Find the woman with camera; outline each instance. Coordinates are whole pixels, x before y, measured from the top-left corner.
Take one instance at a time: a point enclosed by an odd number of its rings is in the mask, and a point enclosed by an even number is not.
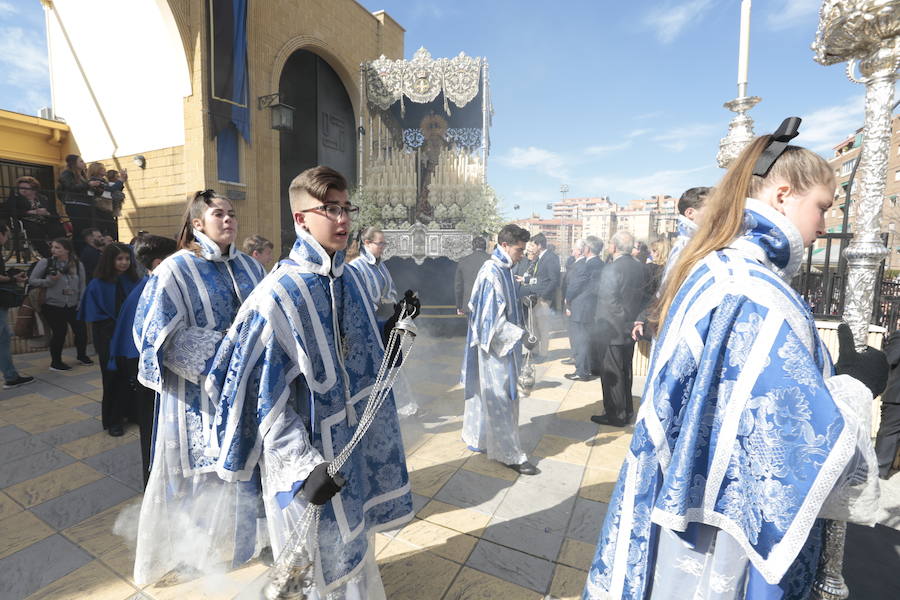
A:
[[[83,266],[73,251],[72,242],[65,238],[56,238],[50,245],[51,258],[45,258],[38,262],[33,271],[29,281],[31,286],[47,289],[45,298],[41,306],[41,310],[51,329],[50,353],[51,357],[50,371],[66,371],[72,368],[62,361],[62,351],[67,331],[67,326],[71,327],[74,335],[78,361],[83,365],[94,364],[86,352],[86,328],[82,321],[77,320],[77,313],[85,286],[85,274]]]

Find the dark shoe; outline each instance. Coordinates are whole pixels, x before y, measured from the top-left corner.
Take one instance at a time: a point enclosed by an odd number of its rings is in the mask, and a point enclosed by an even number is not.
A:
[[[575,360],[573,358],[569,358],[561,361],[562,364],[567,365],[573,365],[575,364]]]
[[[92,365],[95,363],[94,362],[91,358],[86,355],[82,356],[77,357],[77,361],[82,365]]]
[[[61,361],[57,362],[51,362],[50,369],[52,371],[68,371],[72,369],[72,367]]]
[[[34,382],[34,377],[28,376],[20,376],[15,379],[9,381],[5,381],[3,388],[6,389],[11,389]]]
[[[522,475],[535,475],[539,473],[539,471],[534,465],[527,461],[520,464],[514,465],[505,465],[509,468],[517,472]]]
[[[588,382],[597,379],[593,376],[589,376],[581,375],[577,373],[568,373],[563,375],[564,377],[571,380],[576,381]]]
[[[626,423],[617,419],[611,419],[606,415],[594,415],[589,418],[593,422],[600,425],[605,425],[617,427],[625,427]]]
[[[110,436],[115,437],[120,437],[124,435],[124,429],[122,425],[113,425],[109,427],[108,432]]]

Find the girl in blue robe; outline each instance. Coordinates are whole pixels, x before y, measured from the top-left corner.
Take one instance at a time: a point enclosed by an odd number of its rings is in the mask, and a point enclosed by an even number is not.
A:
[[[873,524],[877,509],[877,468],[870,439],[870,405],[880,383],[836,373],[805,301],[788,285],[801,263],[803,252],[824,230],[824,215],[832,204],[835,184],[832,170],[819,155],[778,141],[768,152],[774,136],[761,136],[739,156],[707,202],[703,221],[668,276],[657,306],[661,327],[652,351],[648,377],[632,440],[615,486],[584,591],[584,599],[807,599],[810,591],[822,542],[822,518],[835,518]],[[855,356],[874,364],[880,358],[873,353]]]
[[[141,384],[156,391],[157,401],[151,473],[144,494],[139,521],[135,565],[135,582],[145,583],[154,581],[181,563],[195,564],[201,554],[214,562],[218,556],[214,549],[188,544],[205,530],[218,526],[204,519],[209,507],[206,498],[219,493],[212,470],[214,459],[205,452],[214,410],[201,384],[225,331],[229,328],[240,306],[265,274],[259,263],[236,248],[237,221],[231,201],[211,190],[196,193],[189,201],[177,252],[159,264],[145,286],[135,313],[134,336],[138,354],[138,379]]]
[[[121,306],[137,283],[138,278],[129,248],[123,244],[113,242],[104,248],[93,276],[86,289],[79,310],[78,319],[92,324],[93,343],[98,355],[103,380],[102,413],[103,426],[111,436],[117,437],[124,434],[123,425],[128,405],[127,379],[114,369],[109,370],[110,348]]]

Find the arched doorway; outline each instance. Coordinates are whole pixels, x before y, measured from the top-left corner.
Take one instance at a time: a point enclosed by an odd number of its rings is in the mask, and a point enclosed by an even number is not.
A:
[[[355,117],[348,93],[335,70],[318,55],[306,50],[297,50],[288,59],[283,67],[279,82],[281,101],[295,108],[293,131],[280,133],[281,236],[282,250],[285,256],[294,243],[295,237],[289,202],[289,186],[294,177],[305,169],[318,165],[330,166],[343,174],[351,185],[355,184],[357,168]]]

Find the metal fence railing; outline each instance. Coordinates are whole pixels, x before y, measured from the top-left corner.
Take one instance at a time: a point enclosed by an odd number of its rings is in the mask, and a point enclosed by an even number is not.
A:
[[[77,247],[81,245],[81,232],[88,228],[98,229],[105,235],[118,239],[117,215],[119,206],[109,197],[104,197],[100,194],[65,192],[57,190],[41,189],[32,194],[13,186],[0,186],[0,222],[8,226],[10,234],[6,244],[0,248],[0,261],[25,264],[48,255],[50,241],[60,237],[72,237]]]
[[[844,311],[847,267],[843,252],[853,237],[853,233],[828,233],[818,239],[824,243],[809,248],[801,270],[791,284],[809,304],[816,319],[831,320],[840,319]],[[871,323],[885,327],[889,332],[900,328],[900,282],[884,279],[884,269],[882,265],[877,278],[881,283],[876,285]],[[884,241],[887,242],[887,234],[883,234]]]

